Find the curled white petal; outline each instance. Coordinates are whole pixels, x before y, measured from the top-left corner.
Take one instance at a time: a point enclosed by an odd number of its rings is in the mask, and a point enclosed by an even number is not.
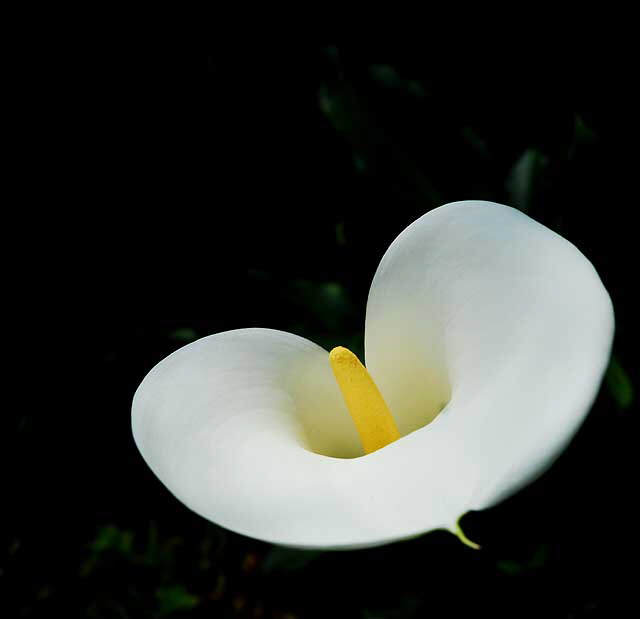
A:
[[[418,219],[395,240],[383,258],[373,282],[367,308],[366,337],[366,363],[405,433],[415,430],[416,441],[436,431],[449,450],[438,467],[451,483],[466,490],[467,509],[482,509],[499,502],[542,473],[562,451],[577,430],[593,402],[609,358],[614,326],[612,303],[591,263],[568,241],[514,209],[489,202],[469,201],[445,205]],[[444,400],[448,404],[432,424],[425,426],[441,409]]]
[[[356,432],[330,368],[327,352],[303,338],[273,330],[247,329],[216,334],[183,347],[156,366],[143,381],[134,398],[132,418],[135,441],[150,467],[175,496],[196,512],[228,529],[269,542],[304,548],[355,548],[382,544],[443,527],[453,529],[461,513],[493,505],[541,473],[563,449],[584,418],[595,395],[608,359],[614,327],[611,301],[591,264],[572,244],[517,211],[492,203],[464,202],[439,207],[414,223],[397,238],[384,256],[373,283],[367,308],[366,333],[367,365],[397,421],[403,438],[363,458]]]

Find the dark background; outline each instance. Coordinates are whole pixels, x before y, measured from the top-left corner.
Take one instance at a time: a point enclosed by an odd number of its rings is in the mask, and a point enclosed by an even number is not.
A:
[[[74,220],[74,230],[50,245],[52,258],[42,312],[30,324],[30,332],[54,337],[28,366],[45,377],[20,393],[27,405],[11,407],[6,447],[12,499],[0,574],[8,616],[325,618],[494,617],[619,617],[635,607],[637,579],[637,417],[637,271],[634,185],[637,161],[629,135],[638,118],[624,110],[629,73],[576,56],[567,63],[539,59],[503,70],[470,57],[457,69],[444,64],[440,55],[317,45],[279,51],[265,47],[241,54],[236,50],[210,54],[207,71],[193,74],[171,61],[156,61],[127,74],[126,91],[106,96],[87,129],[98,147],[85,155],[76,192],[85,206]],[[176,501],[144,465],[130,433],[130,403],[137,385],[158,360],[193,339],[228,329],[258,326],[292,331],[328,348],[342,343],[361,354],[367,292],[377,264],[391,241],[413,220],[440,204],[463,199],[487,199],[517,207],[573,242],[594,263],[612,297],[617,321],[613,360],[592,413],[565,454],[544,477],[497,508],[465,516],[462,526],[483,549],[475,552],[444,531],[377,549],[341,553],[289,551],[227,532],[193,514]]]

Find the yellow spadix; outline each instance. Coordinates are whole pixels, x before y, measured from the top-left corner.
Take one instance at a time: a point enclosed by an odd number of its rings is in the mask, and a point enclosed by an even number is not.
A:
[[[400,435],[392,415],[370,374],[355,355],[345,347],[336,347],[329,353],[329,358],[332,369],[358,433],[365,452],[367,454],[375,451],[398,439]]]

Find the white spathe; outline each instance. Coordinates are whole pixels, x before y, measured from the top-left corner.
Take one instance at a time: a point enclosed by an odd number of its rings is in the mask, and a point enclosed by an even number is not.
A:
[[[302,548],[357,548],[383,544],[439,528],[453,529],[462,513],[491,507],[540,475],[564,449],[590,409],[608,362],[614,327],[612,303],[591,263],[569,242],[513,208],[487,202],[468,201],[448,204],[426,214],[401,233],[384,256],[372,283],[366,313],[366,363],[404,436],[397,441],[363,458],[356,432],[330,367],[327,351],[297,335],[266,329],[243,329],[216,334],[187,345],[163,360],[148,374],[133,397],[133,436],[147,464],[179,500],[203,517],[236,532],[273,543]]]

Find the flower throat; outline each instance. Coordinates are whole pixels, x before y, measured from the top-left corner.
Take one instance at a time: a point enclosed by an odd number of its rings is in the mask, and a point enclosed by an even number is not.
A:
[[[400,434],[390,411],[371,376],[354,353],[343,347],[336,347],[329,353],[329,358],[332,369],[358,433],[363,447],[366,454],[371,453],[400,438]]]

